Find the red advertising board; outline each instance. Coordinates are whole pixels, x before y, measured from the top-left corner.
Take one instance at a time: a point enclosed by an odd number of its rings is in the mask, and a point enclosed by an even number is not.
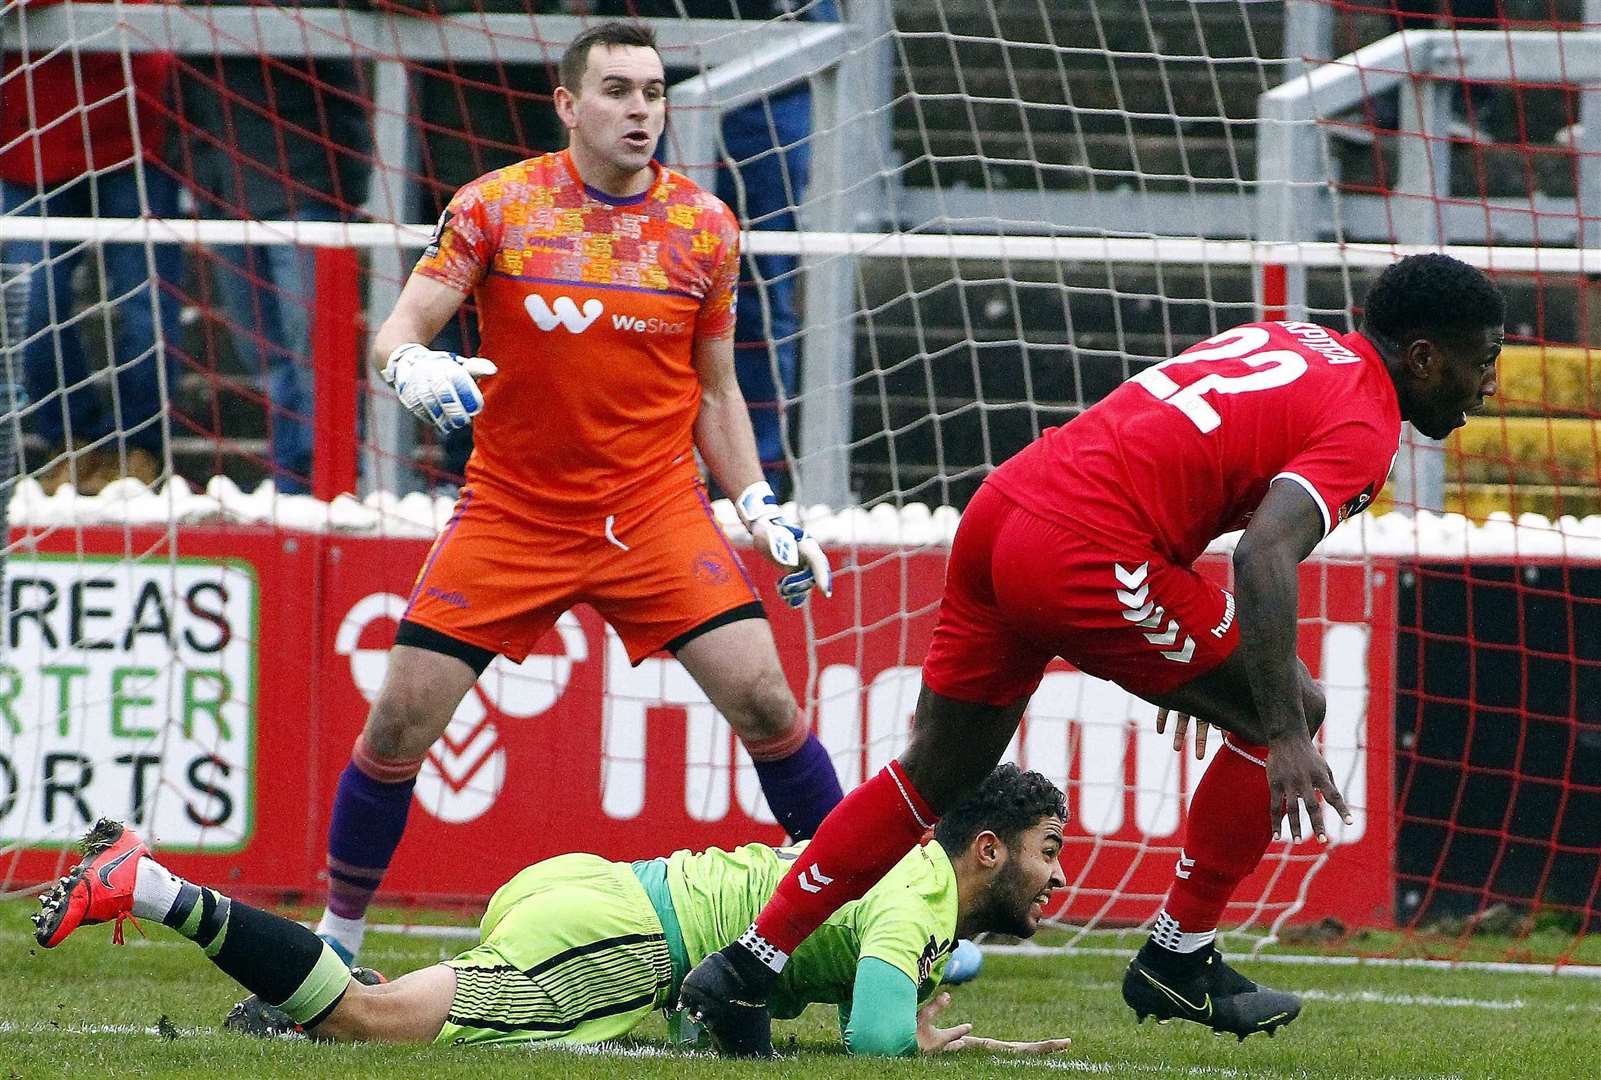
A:
[[[407,833],[384,886],[389,893],[421,899],[483,897],[528,862],[575,849],[630,859],[687,847],[779,840],[747,759],[684,669],[663,654],[631,668],[618,641],[591,610],[569,613],[521,666],[496,661],[465,700],[423,767]],[[249,746],[229,723],[230,767],[250,775],[230,819],[168,848],[178,869],[246,891],[319,895],[328,813],[336,781],[383,676],[397,618],[428,545],[424,541],[196,527],[179,534],[182,565],[223,567],[236,592],[254,582],[254,689],[231,685],[251,713]],[[1358,817],[1326,850],[1312,843],[1275,851],[1238,895],[1236,918],[1272,919],[1306,889],[1302,918],[1332,916],[1365,924],[1388,921],[1393,896],[1391,803],[1394,616],[1393,571],[1385,565],[1313,562],[1302,568],[1300,654],[1330,694],[1324,750]],[[1011,749],[1012,758],[1067,785],[1071,818],[1063,861],[1070,885],[1062,910],[1069,917],[1134,922],[1152,915],[1169,882],[1182,840],[1183,810],[1200,768],[1153,731],[1154,709],[1112,686],[1061,666],[1048,674]],[[768,597],[775,637],[797,696],[812,704],[814,721],[848,788],[877,769],[903,746],[943,582],[944,550],[863,547],[831,551],[840,569],[834,597],[797,614]],[[43,842],[12,873],[13,880],[59,872],[59,847]],[[91,530],[84,543],[113,557],[130,549],[120,530]],[[141,553],[160,543],[154,535],[134,538]],[[1227,560],[1216,559],[1205,572],[1226,576]],[[161,768],[183,780],[182,761]],[[58,826],[72,809],[58,798]]]

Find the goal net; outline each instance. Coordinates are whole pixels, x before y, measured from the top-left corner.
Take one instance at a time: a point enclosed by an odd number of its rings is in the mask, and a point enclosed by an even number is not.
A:
[[[1443,248],[1490,270],[1509,298],[1508,343],[1492,408],[1442,445],[1408,434],[1386,493],[1301,568],[1300,653],[1330,699],[1321,745],[1357,815],[1329,847],[1276,845],[1228,910],[1234,949],[1278,940],[1382,956],[1601,964],[1590,930],[1601,895],[1601,631],[1601,382],[1594,205],[1601,205],[1601,113],[1591,117],[1601,20],[1576,0],[1506,0],[1444,20],[1385,2],[925,0],[889,3],[735,0],[332,0],[320,5],[41,3],[0,5],[5,47],[0,296],[6,305],[0,483],[10,495],[0,671],[0,893],[26,890],[71,864],[68,842],[102,812],[137,822],[181,870],[244,891],[320,902],[328,808],[418,569],[449,512],[471,441],[419,429],[367,367],[366,349],[454,189],[486,171],[562,145],[550,98],[563,45],[600,16],[649,18],[670,74],[673,114],[661,157],[724,196],[747,227],[736,353],[765,465],[837,563],[835,598],[772,617],[784,664],[848,788],[903,747],[955,521],[988,470],[1146,366],[1237,323],[1275,317],[1352,328],[1367,281],[1400,253]],[[579,847],[622,857],[778,837],[745,754],[679,664],[660,656],[634,667],[600,619],[585,607],[566,616],[522,665],[496,660],[429,755],[384,898],[426,904],[483,897],[525,862]],[[1062,665],[1049,672],[1008,755],[1065,786],[1071,814],[1054,942],[1083,949],[1154,916],[1180,856],[1186,804],[1207,763],[1173,751],[1147,703]],[[438,346],[474,352],[477,315],[469,304]],[[1227,537],[1201,565],[1227,585]]]

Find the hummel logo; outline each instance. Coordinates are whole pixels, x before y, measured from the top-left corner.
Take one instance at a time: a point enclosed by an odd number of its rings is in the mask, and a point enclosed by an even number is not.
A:
[[[1148,561],[1130,570],[1118,564],[1114,564],[1114,572],[1119,582],[1126,589],[1132,590],[1140,588],[1146,581],[1148,573],[1149,564]]]
[[[605,310],[601,300],[592,297],[584,301],[581,310],[572,298],[565,296],[556,297],[553,304],[548,304],[542,296],[534,294],[525,297],[524,306],[538,328],[548,332],[562,326],[575,335],[584,332]]]
[[[1161,651],[1161,655],[1170,660],[1180,663],[1188,663],[1193,655],[1195,644],[1193,639],[1187,635],[1179,649]]]
[[[803,869],[798,878],[798,883],[803,890],[814,894],[820,892],[822,888],[833,883],[833,879],[824,875],[816,865]],[[811,874],[814,884],[807,878],[808,873]]]
[[[1181,627],[1176,620],[1168,618],[1163,607],[1151,597],[1149,581],[1149,563],[1145,562],[1132,569],[1113,563],[1114,576],[1122,587],[1113,591],[1121,607],[1120,614],[1125,620],[1149,631],[1143,635],[1149,643],[1160,648],[1162,657],[1180,663],[1189,663],[1196,647],[1193,639],[1186,634],[1180,642]],[[1232,607],[1228,619],[1232,621]]]
[[[137,848],[132,848],[98,870],[98,875],[103,886],[111,889],[110,875],[116,871],[120,865],[137,852]]]
[[[1189,1011],[1202,1014],[1202,1019],[1209,1019],[1212,1012],[1212,1005],[1209,993],[1203,996],[1202,1003],[1198,1005],[1191,1002],[1152,977],[1149,973],[1142,970],[1140,973],[1148,983],[1160,991],[1178,1006]]]

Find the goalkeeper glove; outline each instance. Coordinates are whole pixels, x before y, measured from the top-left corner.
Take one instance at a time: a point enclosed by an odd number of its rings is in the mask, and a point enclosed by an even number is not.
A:
[[[479,357],[462,358],[456,354],[432,350],[413,342],[400,345],[390,355],[381,375],[394,388],[402,405],[418,418],[430,422],[443,433],[466,427],[483,406],[483,397],[473,378],[494,375],[498,369],[493,362]]]
[[[802,606],[813,588],[820,588],[825,597],[831,596],[832,585],[830,565],[817,540],[803,527],[789,520],[783,513],[769,484],[761,480],[749,486],[739,497],[735,505],[740,519],[755,540],[761,541],[765,532],[769,558],[782,567],[798,568],[779,579],[778,593],[791,608]]]

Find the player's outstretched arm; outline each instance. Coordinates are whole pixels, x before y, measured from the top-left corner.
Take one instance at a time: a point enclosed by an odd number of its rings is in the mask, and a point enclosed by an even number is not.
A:
[[[877,957],[862,957],[857,964],[849,1015],[843,1026],[845,1044],[849,1054],[861,1056],[913,1056],[920,1050],[921,1046],[916,984],[899,968]]]
[[[1349,825],[1352,820],[1327,764],[1312,743],[1303,707],[1296,656],[1299,566],[1323,536],[1323,517],[1310,495],[1291,479],[1274,480],[1238,544],[1233,557],[1242,652],[1256,710],[1262,726],[1260,736],[1269,748],[1267,769],[1274,836],[1279,836],[1282,819],[1288,814],[1292,838],[1301,840],[1299,806],[1304,804],[1314,835],[1326,842],[1319,792]]]
[[[820,588],[825,596],[831,595],[831,568],[822,548],[803,526],[785,517],[762,473],[745,400],[739,388],[733,360],[733,340],[731,335],[713,339],[696,338],[694,359],[703,394],[694,429],[696,445],[719,486],[728,493],[739,493],[735,507],[757,546],[774,563],[788,572],[779,580],[779,595],[793,608],[805,602],[813,588]]]
[[[396,392],[402,404],[414,415],[446,432],[466,426],[482,408],[483,398],[474,379],[496,374],[495,363],[480,357],[464,357],[426,347],[462,305],[466,293],[427,276],[412,274],[394,308],[373,339],[370,360]]]
[[[917,984],[897,967],[876,957],[863,957],[858,963],[849,1017],[844,1024],[845,1045],[851,1054],[861,1056],[910,1056],[920,1053],[942,1053],[971,1049],[1023,1053],[1045,1053],[1066,1049],[1072,1040],[1063,1038],[1031,1042],[1013,1042],[974,1036],[969,1022],[942,1029],[934,1023],[951,1001],[950,993],[941,992],[920,1009],[917,1005]]]
[[[971,1034],[972,1024],[966,1023],[943,1029],[935,1025],[936,1018],[951,1003],[951,994],[942,991],[917,1012],[917,1043],[922,1053],[952,1052],[975,1049],[996,1052],[1035,1054],[1057,1052],[1071,1048],[1071,1039],[1066,1037],[1026,1042],[991,1039]]]

